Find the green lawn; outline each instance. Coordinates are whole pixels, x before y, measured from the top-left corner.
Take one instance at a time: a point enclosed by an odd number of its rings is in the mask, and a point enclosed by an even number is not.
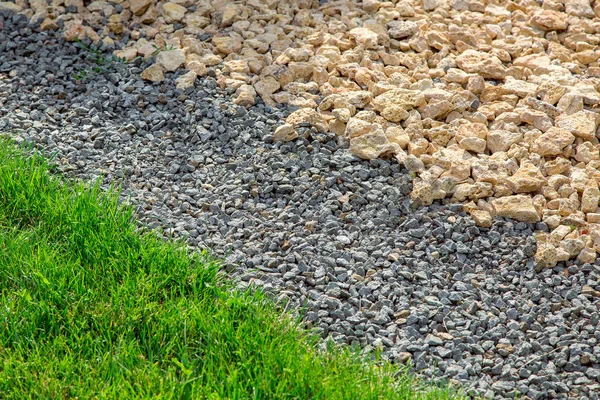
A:
[[[450,390],[423,386],[393,365],[363,359],[348,349],[331,348],[327,352],[318,350],[318,338],[302,329],[296,320],[278,310],[263,294],[237,291],[218,272],[220,264],[205,253],[190,254],[182,243],[167,243],[154,233],[138,233],[131,208],[119,206],[115,192],[106,194],[96,186],[65,182],[49,174],[48,164],[40,156],[17,148],[4,138],[0,143],[0,399],[51,398],[98,398],[319,399],[444,399],[454,397]]]

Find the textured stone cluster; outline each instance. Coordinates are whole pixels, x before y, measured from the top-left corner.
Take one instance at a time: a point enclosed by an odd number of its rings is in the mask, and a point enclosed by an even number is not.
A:
[[[114,53],[128,60],[156,56],[156,63],[143,71],[142,78],[159,83],[167,72],[185,68],[188,72],[177,78],[180,90],[192,87],[196,78],[214,72],[220,86],[234,91],[236,104],[251,106],[259,96],[268,105],[286,104],[298,107],[275,132],[275,140],[288,141],[298,137],[297,126],[309,125],[350,138],[350,151],[364,159],[394,157],[417,176],[411,198],[425,205],[444,198],[462,202],[479,226],[490,226],[495,215],[540,224],[536,261],[539,267],[551,267],[560,261],[576,258],[583,263],[593,262],[600,247],[600,215],[599,204],[600,156],[597,136],[600,75],[599,52],[600,6],[590,0],[500,1],[451,0],[361,1],[273,0],[181,0],[168,2],[144,0],[113,1],[53,0],[49,6],[45,0],[18,0],[14,3],[0,3],[0,8],[19,10],[34,18],[44,18],[43,29],[55,29],[63,25],[66,40],[89,38],[110,47],[114,35],[130,37],[129,46]]]

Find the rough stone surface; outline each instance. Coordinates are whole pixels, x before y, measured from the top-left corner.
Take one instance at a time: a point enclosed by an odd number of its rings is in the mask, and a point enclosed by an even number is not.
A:
[[[77,5],[40,18],[46,30],[21,15],[0,12],[0,130],[56,156],[57,167],[68,176],[124,184],[123,200],[131,199],[141,221],[225,258],[225,270],[243,286],[258,285],[291,308],[304,307],[306,321],[335,342],[359,345],[367,351],[380,347],[386,359],[410,364],[425,380],[460,382],[472,397],[503,398],[597,398],[600,271],[600,218],[598,213],[596,116],[598,67],[580,55],[596,44],[594,21],[584,7],[554,5],[564,24],[539,17],[532,29],[528,19],[547,10],[535,3],[488,5],[465,1],[367,4],[370,13],[343,26],[336,21],[362,3],[354,1],[338,12],[325,2],[314,14],[277,6],[261,10],[261,15],[290,13],[294,18],[268,20],[297,28],[270,31],[250,21],[256,2],[239,1],[235,13],[221,9],[212,15],[191,6],[178,23],[165,23],[160,2],[149,7],[135,24],[130,23],[126,1],[118,18],[106,18],[107,33],[91,27],[101,25],[109,6],[96,3],[82,20],[72,19]],[[353,118],[367,123],[364,134],[384,134],[393,154],[382,152],[377,159],[364,161],[348,152],[352,140],[343,133]],[[471,49],[498,57],[506,72],[505,80],[493,80],[459,69],[455,58]],[[175,47],[187,55],[182,68],[164,72],[160,83],[145,82],[139,75],[157,62],[152,43],[160,49]],[[132,47],[140,50],[130,64],[110,63],[96,73],[95,54],[68,40],[79,40],[106,55]],[[402,40],[389,37],[387,22],[414,19],[422,28]],[[544,181],[538,190],[517,194],[519,172],[524,166],[537,183]],[[378,37],[360,45],[346,34],[359,22]],[[184,69],[201,71],[194,90],[176,88]],[[298,137],[276,142],[276,130],[294,112],[291,124]],[[254,87],[269,75],[280,85],[265,88],[265,99]],[[394,107],[386,112],[378,97],[393,90]],[[542,137],[556,140],[541,154]],[[332,26],[326,35],[316,28],[325,22]],[[79,71],[90,71],[85,79],[75,79]],[[37,12],[23,4],[25,15]],[[432,17],[440,26],[421,19]],[[548,118],[554,126],[544,131]],[[254,105],[248,99],[255,89]]]

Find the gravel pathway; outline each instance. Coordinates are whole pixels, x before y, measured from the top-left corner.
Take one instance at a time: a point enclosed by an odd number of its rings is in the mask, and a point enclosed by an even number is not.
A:
[[[518,392],[522,398],[599,398],[600,314],[598,305],[600,265],[566,263],[539,273],[533,270],[534,229],[545,229],[543,222],[536,226],[497,219],[491,228],[478,228],[458,205],[440,204],[414,209],[410,203],[411,177],[393,160],[361,161],[348,153],[344,139],[305,128],[297,140],[284,144],[272,142],[273,127],[292,110],[275,110],[260,104],[248,110],[231,103],[229,94],[218,90],[211,76],[197,82],[195,90],[176,91],[174,81],[180,73],[168,74],[163,84],[146,84],[138,75],[150,62],[110,63],[96,72],[92,53],[31,26],[21,17],[0,11],[0,127],[0,131],[12,133],[17,140],[28,140],[55,157],[69,176],[88,179],[103,176],[105,182],[121,182],[143,221],[154,227],[166,227],[174,237],[187,237],[190,244],[209,248],[226,259],[226,269],[244,285],[255,284],[273,292],[276,297],[304,310],[306,320],[337,342],[382,349],[385,357],[401,363],[410,358],[416,371],[435,380],[448,379],[462,383],[470,393],[490,398],[512,398]],[[82,70],[89,74],[81,84],[73,79]]]

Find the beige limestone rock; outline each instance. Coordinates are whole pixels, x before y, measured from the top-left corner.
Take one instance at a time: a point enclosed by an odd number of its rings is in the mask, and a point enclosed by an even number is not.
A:
[[[524,193],[537,191],[546,184],[546,180],[542,174],[539,168],[529,161],[527,160],[523,160],[520,167],[516,173],[507,179],[509,186],[514,193]]]
[[[533,83],[517,79],[511,76],[507,76],[505,83],[501,86],[502,94],[513,94],[523,98],[530,96],[535,96],[538,89],[538,85]]]
[[[395,143],[399,145],[402,149],[406,149],[410,141],[410,137],[407,132],[403,130],[400,126],[390,126],[385,130],[385,134],[388,139],[391,143]]]
[[[85,36],[85,29],[81,22],[77,20],[74,20],[65,22],[63,30],[63,36],[66,41],[70,41],[83,40]]]
[[[556,107],[567,115],[571,115],[579,112],[583,110],[584,104],[582,96],[575,93],[566,93],[560,97],[557,104]]]
[[[537,250],[534,257],[535,262],[538,269],[551,268],[555,266],[558,262],[558,257],[557,246],[553,244],[549,243],[542,243],[537,245]]]
[[[152,3],[152,1],[150,0],[129,0],[130,9],[133,14],[139,16],[143,15]]]
[[[186,56],[185,67],[187,70],[195,72],[197,76],[203,76],[207,74],[207,69],[205,64],[201,61],[201,57],[196,54],[189,54]]]
[[[577,146],[576,151],[575,160],[579,162],[583,162],[588,165],[591,161],[600,159],[599,151],[597,145],[595,145],[590,142],[583,142]]]
[[[381,125],[377,123],[372,123],[356,117],[352,117],[354,118],[350,118],[346,126],[345,136],[349,138],[355,138],[367,134],[372,134],[376,133],[380,135],[383,134],[384,131]]]
[[[58,30],[58,23],[57,19],[48,17],[44,19],[40,25],[40,29],[43,31],[52,30]]]
[[[447,100],[433,100],[425,106],[421,112],[421,117],[424,119],[428,118],[435,119],[444,119],[450,112],[453,108],[453,104]]]
[[[114,56],[121,59],[125,60],[126,62],[130,62],[134,60],[136,57],[138,52],[136,48],[131,47],[127,47],[127,48],[120,50],[115,50],[113,53]]]
[[[362,27],[358,27],[349,31],[348,35],[352,38],[359,44],[363,46],[368,49],[372,49],[377,48],[378,44],[378,34],[369,29]]]
[[[560,155],[565,147],[571,144],[575,141],[575,136],[566,129],[552,127],[539,137],[536,139],[531,148],[532,151],[542,156],[556,156]]]
[[[242,41],[239,37],[235,36],[213,36],[212,43],[216,50],[222,53],[227,55],[240,52],[242,48]]]
[[[417,90],[403,89],[402,88],[390,90],[374,98],[372,102],[376,110],[380,112],[381,116],[392,122],[400,122],[408,117],[408,110],[421,106],[425,104],[425,99],[421,92]]]
[[[586,264],[587,263],[592,264],[596,261],[597,255],[597,251],[592,248],[587,247],[587,248],[582,249],[578,255],[577,256],[577,261],[582,264]],[[598,296],[598,294],[595,295]]]
[[[553,127],[553,122],[551,118],[547,114],[542,111],[534,110],[525,110],[520,114],[521,122],[529,124],[542,131],[545,132]]]
[[[11,2],[0,2],[0,11],[4,11],[5,10],[15,12],[20,12],[22,9],[23,8],[19,5],[15,3]]]
[[[184,90],[193,87],[196,80],[197,75],[194,71],[190,71],[178,77],[175,82],[176,82],[176,87],[179,89]]]
[[[178,69],[186,61],[186,57],[184,51],[179,49],[174,50],[162,51],[156,55],[156,63],[162,66],[164,71],[174,71]]]
[[[494,209],[495,215],[502,217],[512,218],[518,221],[533,223],[540,221],[540,217],[536,209],[533,204],[531,197],[527,195],[514,195],[501,198],[492,199],[491,203]]]
[[[399,146],[390,143],[386,136],[382,133],[371,133],[350,139],[350,144],[349,151],[353,154],[363,159],[371,160],[379,157],[383,154],[395,153]]]
[[[571,115],[561,114],[556,120],[556,124],[558,127],[566,129],[572,133],[572,134],[585,140],[594,140],[597,127],[598,127],[598,119],[597,114],[584,110]]]
[[[273,140],[277,142],[278,141],[288,142],[289,141],[294,140],[298,138],[298,134],[294,127],[290,124],[286,123],[278,127],[275,131],[273,136]]]
[[[232,25],[236,17],[240,15],[240,7],[236,4],[227,4],[222,10],[221,15],[221,19],[220,28],[224,28],[228,27]]]
[[[413,189],[410,195],[412,200],[417,204],[425,206],[432,204],[434,200],[444,198],[447,194],[446,192],[438,188],[435,188],[432,184],[428,182],[424,182],[423,180],[418,179],[413,182]]]
[[[567,20],[567,16],[563,13],[557,11],[551,10],[542,10],[537,12],[529,19],[529,23],[533,26],[543,30],[548,31],[564,30],[568,27]]]
[[[470,49],[465,51],[456,58],[456,63],[460,69],[468,73],[475,73],[487,79],[492,79],[503,80],[507,74],[501,61],[495,56],[475,50]]]
[[[254,84],[254,89],[255,87],[257,93],[262,96],[269,96],[271,95],[281,88],[281,86],[277,80],[272,76],[267,76],[262,78]]]
[[[253,86],[246,84],[242,85],[236,90],[233,102],[238,105],[242,106],[247,107],[254,105],[255,103],[256,92]]]
[[[140,18],[140,22],[144,24],[151,24],[155,22],[159,16],[158,11],[152,4],[148,8]]]
[[[517,131],[517,132],[505,130],[493,130],[488,133],[487,138],[487,146],[488,150],[492,153],[500,152],[504,152],[508,150],[512,145],[520,142],[523,138],[523,134]]]
[[[585,213],[594,213],[597,211],[600,199],[600,190],[596,187],[589,187],[584,189],[582,196],[581,203],[581,211]]]
[[[585,246],[584,241],[580,238],[575,238],[573,239],[565,239],[560,242],[560,247],[570,256],[568,258],[576,257],[581,251]]]
[[[148,80],[154,82],[162,82],[164,79],[164,71],[162,66],[158,64],[154,64],[144,70],[141,74],[142,79]]]
[[[184,17],[186,12],[186,8],[174,2],[168,2],[163,4],[161,10],[161,14],[167,23],[172,23],[181,21]]]
[[[492,216],[489,211],[479,210],[473,210],[470,214],[477,226],[482,227],[486,227],[488,228],[492,226],[493,218],[492,220]]]
[[[398,21],[394,20],[387,23],[388,31],[389,36],[394,39],[400,40],[405,39],[412,36],[418,32],[418,26],[417,22],[404,20],[405,21]]]
[[[464,149],[476,153],[480,154],[485,152],[487,145],[486,140],[474,137],[468,137],[463,139],[459,142],[459,146]]]
[[[309,125],[314,127],[321,131],[327,131],[327,123],[319,113],[312,109],[303,108],[295,111],[289,115],[286,119],[286,123],[287,123],[295,127],[302,125]]]

